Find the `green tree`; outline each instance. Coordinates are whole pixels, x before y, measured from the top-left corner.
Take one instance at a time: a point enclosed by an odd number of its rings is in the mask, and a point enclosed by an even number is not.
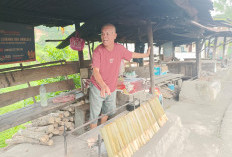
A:
[[[232,23],[232,0],[214,0],[213,2],[215,14],[214,19],[217,20],[224,20],[228,22]]]

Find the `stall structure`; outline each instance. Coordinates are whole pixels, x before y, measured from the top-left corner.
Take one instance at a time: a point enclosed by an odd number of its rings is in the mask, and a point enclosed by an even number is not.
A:
[[[148,79],[145,80],[148,85],[148,90],[153,94],[157,93],[156,85],[161,85],[173,83],[175,81],[181,80],[182,75],[178,75],[164,74],[159,76],[155,74],[157,69],[154,60],[154,45],[161,47],[161,45],[166,44],[166,49],[163,55],[164,61],[171,61],[174,57],[174,46],[187,43],[197,42],[197,57],[196,64],[197,74],[200,70],[200,58],[199,53],[203,44],[205,37],[216,32],[209,27],[218,26],[212,19],[209,12],[214,8],[210,0],[183,0],[185,1],[175,0],[168,1],[160,0],[147,0],[143,1],[137,0],[105,0],[97,1],[93,0],[89,1],[76,0],[62,1],[56,1],[52,0],[42,1],[34,0],[30,1],[24,0],[0,0],[0,22],[16,23],[20,23],[34,26],[43,25],[51,27],[54,26],[59,26],[63,27],[68,25],[75,24],[76,31],[72,33],[69,37],[59,44],[57,48],[61,49],[71,44],[69,39],[78,33],[84,39],[88,45],[90,55],[94,52],[90,47],[91,44],[93,49],[95,43],[100,41],[101,26],[106,23],[111,23],[116,26],[118,35],[117,42],[124,43],[139,43],[144,45],[146,42],[151,48],[151,52],[149,58],[149,65],[139,68],[147,69]],[[30,116],[19,120],[15,124],[15,118],[12,118],[12,113],[16,117],[19,111],[21,115],[25,115],[29,112],[23,108],[15,111],[10,114],[0,115],[3,120],[1,124],[1,131],[22,123],[26,120],[30,121],[54,110],[50,105],[39,112],[34,112],[33,108]],[[15,82],[22,83],[21,81],[25,76],[18,71],[14,73],[21,74],[17,79],[13,77],[12,72],[4,71],[0,76],[0,84],[4,84],[3,88],[10,86]],[[78,51],[79,57],[79,61],[69,67],[77,73],[88,72],[89,61],[85,61],[83,55],[83,51]],[[43,78],[48,75],[41,74],[52,74],[53,71],[45,71],[42,73],[35,73]],[[75,113],[84,113],[79,111],[84,108],[77,108]],[[76,128],[79,129],[89,124],[82,125],[76,121],[80,125]],[[38,88],[35,88],[35,94],[38,94]],[[85,98],[78,92],[80,95],[78,99]],[[67,104],[61,104],[60,107],[63,107]],[[62,71],[66,76],[66,71]],[[35,80],[34,75],[31,80]],[[8,93],[10,95],[13,97],[12,93]],[[10,79],[13,83],[9,83]],[[62,67],[67,65],[65,63]],[[7,125],[9,123],[12,125]]]

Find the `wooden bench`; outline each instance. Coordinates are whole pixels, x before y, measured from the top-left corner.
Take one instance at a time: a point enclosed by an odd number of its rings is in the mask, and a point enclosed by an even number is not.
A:
[[[79,66],[79,62],[71,62],[59,61],[57,62],[46,63],[29,66],[22,66],[12,68],[2,69],[0,71],[0,88],[5,88],[27,83],[28,87],[29,88],[25,88],[5,93],[0,94],[0,101],[1,99],[0,107],[4,107],[25,99],[33,97],[39,95],[39,90],[40,86],[30,86],[30,82],[44,79],[49,78],[53,78],[59,76],[65,76],[66,80],[61,81],[47,84],[45,86],[47,93],[52,92],[61,91],[65,91],[69,90],[71,92],[64,93],[64,95],[72,94],[76,94],[76,100],[65,103],[59,103],[53,104],[51,99],[48,100],[48,107],[41,107],[39,102],[35,102],[34,98],[34,104],[22,108],[11,112],[0,115],[0,131],[2,131],[34,119],[38,118],[61,108],[73,103],[84,96],[80,89],[75,89],[75,85],[72,79],[68,79],[67,76],[73,74],[79,73],[81,67],[85,68],[89,66],[90,61],[84,61],[84,64],[82,64],[82,67]],[[53,64],[50,66],[46,65]]]

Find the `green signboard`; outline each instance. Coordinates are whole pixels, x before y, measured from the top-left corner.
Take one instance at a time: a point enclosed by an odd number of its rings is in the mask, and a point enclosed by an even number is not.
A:
[[[0,20],[0,64],[7,64],[24,62],[31,61],[35,61],[35,52],[34,33],[34,27],[29,25],[13,23],[1,22]]]

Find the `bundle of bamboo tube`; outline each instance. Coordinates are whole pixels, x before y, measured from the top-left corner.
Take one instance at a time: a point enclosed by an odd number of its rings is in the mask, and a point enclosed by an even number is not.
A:
[[[118,118],[113,122],[101,128],[101,134],[104,140],[107,151],[109,157],[129,157],[133,155],[136,151],[150,140],[156,133],[160,129],[159,125],[162,126],[167,120],[167,118],[162,107],[155,97],[147,102],[143,103],[140,107],[129,113],[123,116]],[[162,120],[157,122],[157,118]]]

